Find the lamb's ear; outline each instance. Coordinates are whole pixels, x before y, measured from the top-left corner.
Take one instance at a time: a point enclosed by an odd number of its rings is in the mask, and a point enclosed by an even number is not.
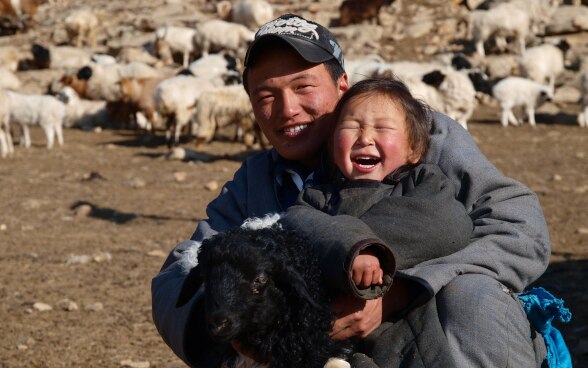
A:
[[[285,266],[276,276],[276,281],[281,284],[283,289],[292,289],[293,293],[300,299],[304,300],[309,304],[316,308],[321,308],[319,304],[313,299],[308,290],[308,286],[301,274],[289,266]]]
[[[197,266],[191,269],[186,278],[182,286],[178,299],[176,303],[176,308],[184,306],[196,293],[202,284],[203,280],[201,274],[201,268],[198,264]]]

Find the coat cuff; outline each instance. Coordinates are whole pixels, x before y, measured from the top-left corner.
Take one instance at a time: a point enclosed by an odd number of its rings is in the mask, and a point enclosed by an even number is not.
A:
[[[375,299],[384,296],[387,291],[391,288],[393,281],[393,277],[396,271],[396,259],[391,249],[380,239],[372,238],[374,239],[365,239],[358,242],[353,246],[345,264],[345,268],[347,275],[347,281],[352,294],[357,297],[364,299]],[[383,273],[383,281],[382,285],[373,285],[364,289],[359,289],[352,280],[352,266],[355,259],[361,251],[368,248],[375,252],[379,260]]]

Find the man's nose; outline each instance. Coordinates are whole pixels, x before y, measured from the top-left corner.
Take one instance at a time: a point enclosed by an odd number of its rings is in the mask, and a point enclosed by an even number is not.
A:
[[[280,113],[282,116],[288,119],[294,117],[299,113],[300,107],[298,99],[294,93],[290,91],[284,91],[281,96],[279,105]]]

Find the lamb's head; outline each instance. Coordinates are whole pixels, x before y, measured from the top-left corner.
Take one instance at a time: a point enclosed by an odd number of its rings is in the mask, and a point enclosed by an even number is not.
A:
[[[304,241],[293,232],[282,229],[278,223],[268,228],[241,228],[228,231],[203,241],[198,254],[198,266],[192,269],[184,284],[178,303],[182,305],[196,292],[200,284],[204,283],[205,311],[208,331],[214,340],[226,342],[233,341],[238,343],[241,348],[254,354],[257,361],[265,361],[273,354],[272,345],[282,336],[292,332],[294,321],[302,321],[302,326],[309,315],[320,315],[319,325],[312,328],[330,328],[331,316],[325,297],[319,291],[320,273],[315,257],[308,257],[309,250]]]

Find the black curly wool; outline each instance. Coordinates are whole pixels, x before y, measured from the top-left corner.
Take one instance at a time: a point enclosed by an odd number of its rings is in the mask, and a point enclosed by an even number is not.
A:
[[[205,283],[205,304],[207,327],[212,337],[219,342],[237,341],[241,350],[254,355],[257,361],[268,363],[275,368],[289,367],[322,368],[330,357],[345,357],[349,350],[346,344],[330,339],[329,335],[334,317],[329,307],[329,298],[321,283],[321,275],[317,260],[305,242],[293,232],[282,229],[278,224],[268,228],[255,230],[239,228],[215,236],[203,242],[198,255],[198,266],[191,270],[184,287],[191,294],[196,290],[200,281]],[[183,295],[186,299],[192,295]]]

